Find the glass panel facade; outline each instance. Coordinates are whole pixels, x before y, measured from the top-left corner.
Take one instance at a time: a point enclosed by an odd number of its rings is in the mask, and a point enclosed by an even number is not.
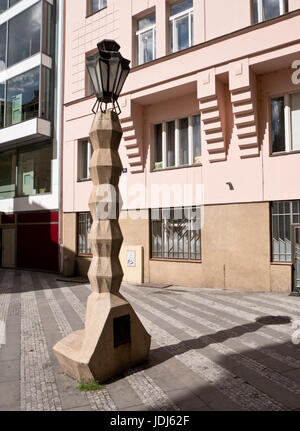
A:
[[[51,56],[52,52],[52,29],[53,15],[52,17],[53,11],[53,7],[48,2],[44,2],[43,17],[43,39],[42,41],[43,47],[42,51],[46,54],[50,56]]]
[[[39,68],[34,69],[7,81],[6,125],[8,126],[37,117],[39,114]]]
[[[16,196],[25,196],[43,194],[51,192],[51,178],[52,144],[48,143],[42,145],[28,146],[13,150],[0,153],[0,199],[12,198]]]
[[[8,7],[8,3],[7,0],[0,0],[0,14],[4,12]]]
[[[2,13],[10,7],[14,6],[16,4],[22,0],[0,0],[0,14]]]
[[[279,97],[271,99],[271,113],[272,135],[272,151],[273,153],[285,151],[285,131],[284,102],[284,97]]]
[[[51,93],[52,89],[51,82],[51,70],[45,67],[42,67],[42,85],[41,100],[41,104],[40,117],[45,119],[50,120],[51,116]]]
[[[40,40],[42,4],[40,2],[26,10],[9,21],[8,28],[9,39],[8,50],[8,66],[11,66],[39,52],[40,52]]]
[[[272,249],[273,261],[291,262],[291,224],[300,224],[300,201],[283,201],[281,202],[273,202],[271,207],[272,211],[272,237],[273,251]]]
[[[78,214],[77,225],[78,223],[77,229],[78,235],[77,239],[78,243],[78,254],[91,254],[91,250],[88,239],[88,235],[89,235],[92,223],[92,219],[90,213],[88,212],[86,213],[80,213]]]
[[[0,153],[0,167],[1,165],[0,174],[0,199],[4,199],[11,198],[15,196],[16,172],[16,168],[17,154],[16,150],[9,151]]]
[[[51,171],[52,149],[52,144],[44,144],[38,147],[23,148],[19,150],[18,159],[18,171],[17,192],[18,196],[28,196],[45,194],[51,192]]]
[[[6,67],[6,24],[4,24],[0,26],[0,71],[4,70]]]
[[[174,259],[193,260],[201,260],[201,223],[200,225],[201,214],[200,207],[187,207],[185,208],[177,208],[152,210],[151,217],[152,256],[152,258]]]

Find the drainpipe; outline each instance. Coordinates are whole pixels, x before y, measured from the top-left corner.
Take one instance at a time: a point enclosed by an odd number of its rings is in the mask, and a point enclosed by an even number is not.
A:
[[[57,114],[56,118],[57,138],[57,148],[58,170],[58,190],[59,228],[59,269],[62,273],[63,252],[62,243],[62,188],[62,162],[63,140],[63,93],[64,71],[64,24],[65,16],[64,18],[65,0],[57,0],[58,12],[57,48],[57,101],[56,108]]]

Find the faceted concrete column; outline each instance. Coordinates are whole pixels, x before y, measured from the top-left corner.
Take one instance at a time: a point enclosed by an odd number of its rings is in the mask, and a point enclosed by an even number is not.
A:
[[[119,292],[123,274],[119,259],[119,253],[123,239],[118,222],[119,212],[119,192],[118,185],[122,167],[118,152],[122,131],[117,114],[111,111],[100,112],[95,116],[90,133],[90,136],[94,151],[90,166],[90,171],[93,182],[93,188],[89,203],[93,221],[89,239],[93,255],[93,258],[88,275],[94,292],[88,297],[85,330],[74,332],[59,342],[54,347],[54,352],[63,369],[66,373],[80,381],[87,381],[92,379],[102,382],[120,374],[127,369],[145,361],[149,353],[151,337],[146,331],[132,308]]]

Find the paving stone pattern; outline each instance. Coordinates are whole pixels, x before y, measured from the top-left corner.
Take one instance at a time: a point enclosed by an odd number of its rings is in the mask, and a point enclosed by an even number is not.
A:
[[[300,298],[286,294],[242,292],[172,286],[164,289],[138,286],[123,283],[121,293],[129,300],[152,337],[152,343],[149,361],[106,383],[103,390],[88,392],[78,391],[76,382],[62,373],[51,348],[57,341],[71,332],[84,327],[86,301],[91,289],[89,285],[56,281],[56,275],[22,271],[0,270],[0,321],[6,324],[6,344],[0,346],[0,411],[12,410],[31,411],[89,410],[108,411],[143,410],[147,411],[214,410],[270,410],[275,411],[300,409],[300,345],[292,344],[293,323],[300,319]]]

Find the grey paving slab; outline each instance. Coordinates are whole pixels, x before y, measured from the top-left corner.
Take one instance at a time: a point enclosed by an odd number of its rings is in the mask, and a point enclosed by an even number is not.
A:
[[[132,407],[132,406],[141,404],[141,400],[138,395],[133,389],[129,383],[125,379],[122,379],[106,385],[107,388],[118,410]],[[145,409],[145,404],[144,407]]]
[[[19,410],[20,406],[20,394],[19,385],[17,382],[13,382],[7,381],[9,382],[0,382],[0,409],[4,410],[8,408],[12,409],[13,410]]]
[[[207,411],[211,410],[206,403],[205,403],[197,396],[190,390],[186,388],[181,388],[183,389],[178,389],[167,392],[168,395],[173,401],[175,403],[179,406],[181,410],[186,411]]]
[[[16,384],[14,385],[19,387],[20,373],[20,363],[18,359],[14,360],[0,361],[0,383],[7,382],[15,383]]]

